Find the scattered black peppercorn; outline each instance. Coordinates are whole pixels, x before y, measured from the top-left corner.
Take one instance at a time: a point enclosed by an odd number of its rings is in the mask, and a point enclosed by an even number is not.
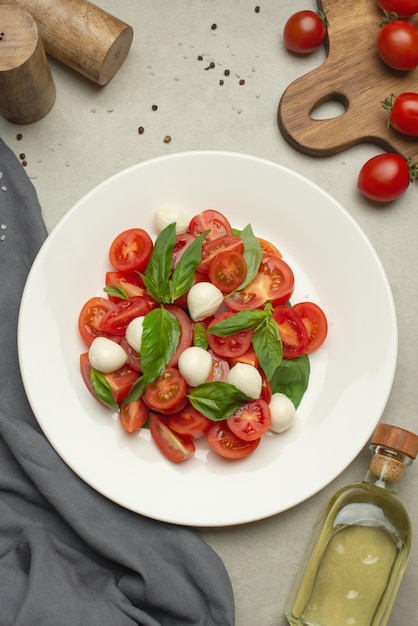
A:
[[[211,27],[212,30],[216,30],[217,26],[216,22],[215,24],[214,22]]]
[[[22,133],[18,133],[16,137],[19,142],[23,137]]]
[[[171,137],[168,135],[167,134],[164,138],[164,143],[168,144],[169,143],[171,142]]]
[[[25,154],[24,153],[20,153],[19,158],[22,160],[26,159],[25,158]]]
[[[152,110],[155,111],[158,109],[158,106],[155,104],[152,105]]]
[[[197,61],[202,61],[203,60],[203,56],[202,55],[198,55],[197,59],[199,60]]]
[[[224,80],[222,79],[220,79],[219,84],[222,85],[224,84]]]
[[[255,8],[255,12],[258,13],[260,12],[260,6],[257,5]]]
[[[144,127],[142,126],[141,125],[138,129],[138,133],[141,134],[145,133],[144,132]]]
[[[231,75],[230,74],[230,70],[228,69],[227,69],[224,71],[224,75],[227,76]]]
[[[27,165],[27,161],[25,160],[22,161],[22,166],[26,167]]]
[[[245,84],[245,80],[244,79],[240,79],[239,83],[240,85],[244,85]]]

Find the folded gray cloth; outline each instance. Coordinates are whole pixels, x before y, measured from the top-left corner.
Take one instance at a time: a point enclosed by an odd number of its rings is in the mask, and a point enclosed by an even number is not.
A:
[[[151,626],[163,625],[226,626],[234,624],[234,606],[230,580],[218,555],[191,529],[152,520],[133,513],[107,500],[78,478],[55,452],[41,431],[28,403],[21,381],[17,353],[16,329],[20,299],[29,269],[46,236],[36,193],[22,166],[12,152],[0,139],[0,249],[1,277],[0,300],[0,435],[0,626],[126,626],[136,624]]]

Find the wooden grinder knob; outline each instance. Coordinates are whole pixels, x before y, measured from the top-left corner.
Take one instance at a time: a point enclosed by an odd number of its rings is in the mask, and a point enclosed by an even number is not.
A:
[[[0,115],[12,123],[24,124],[36,122],[47,114],[54,104],[56,95],[55,86],[46,57],[45,51],[34,20],[30,14],[18,7],[9,5],[0,6]]]
[[[32,15],[36,22],[46,52],[99,85],[106,85],[116,73],[123,63],[129,51],[133,38],[133,31],[132,27],[87,0],[0,0],[0,4],[10,2],[21,7]]]

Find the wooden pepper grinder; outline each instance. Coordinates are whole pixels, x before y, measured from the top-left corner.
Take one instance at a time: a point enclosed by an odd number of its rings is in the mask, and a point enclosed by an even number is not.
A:
[[[54,83],[35,21],[29,13],[16,6],[5,5],[0,7],[0,115],[9,121],[20,124],[32,123],[39,120],[47,114],[55,102],[56,92]]]
[[[107,84],[123,64],[131,45],[133,37],[133,31],[132,27],[93,4],[87,0],[0,0],[0,4],[9,3],[17,5],[30,13],[35,19],[46,52],[101,86]]]

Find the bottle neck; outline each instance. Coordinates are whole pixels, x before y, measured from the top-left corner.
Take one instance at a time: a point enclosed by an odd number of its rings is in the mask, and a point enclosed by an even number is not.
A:
[[[401,480],[404,474],[406,467],[412,463],[412,459],[408,456],[402,453],[387,447],[379,445],[371,445],[370,448],[372,454],[364,481],[396,492],[397,485]]]

